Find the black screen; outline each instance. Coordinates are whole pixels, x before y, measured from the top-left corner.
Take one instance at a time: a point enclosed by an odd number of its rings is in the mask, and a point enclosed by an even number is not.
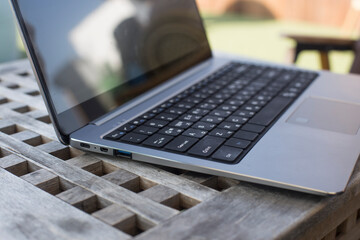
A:
[[[19,16],[27,44],[38,71],[39,78],[48,102],[58,123],[61,133],[67,134],[160,84],[171,77],[211,56],[211,53],[203,26],[194,0],[64,0],[60,1],[48,0],[18,0],[15,7]]]

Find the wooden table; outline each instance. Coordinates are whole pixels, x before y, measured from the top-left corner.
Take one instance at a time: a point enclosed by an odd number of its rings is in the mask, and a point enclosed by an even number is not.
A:
[[[87,153],[60,144],[57,140],[28,62],[24,60],[0,65],[0,239],[178,239],[286,239],[360,239],[360,179],[359,164],[356,168],[346,192],[332,197],[320,197],[212,176],[136,162],[128,160]]]

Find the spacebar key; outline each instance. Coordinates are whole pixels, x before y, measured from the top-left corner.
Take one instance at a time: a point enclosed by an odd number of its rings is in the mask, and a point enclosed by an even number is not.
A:
[[[270,102],[253,117],[249,122],[255,124],[266,126],[268,126],[285,108],[291,103],[292,99],[288,98],[276,97]]]

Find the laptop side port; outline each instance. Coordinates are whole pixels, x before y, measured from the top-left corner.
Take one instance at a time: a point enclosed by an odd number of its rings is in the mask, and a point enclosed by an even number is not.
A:
[[[108,152],[108,148],[100,147],[100,151],[102,152],[106,152],[104,153]]]
[[[119,157],[130,158],[131,160],[132,156],[132,153],[120,150],[114,150],[114,155]]]
[[[90,149],[90,145],[85,143],[80,143],[80,145],[83,149],[84,148]]]

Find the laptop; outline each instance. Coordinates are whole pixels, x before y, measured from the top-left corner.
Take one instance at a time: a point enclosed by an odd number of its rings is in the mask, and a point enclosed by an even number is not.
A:
[[[357,161],[360,147],[360,78],[354,75],[338,75],[323,71],[314,72],[291,67],[232,57],[219,57],[212,53],[195,0],[85,0],[73,1],[11,0],[12,5],[34,72],[59,140],[78,149],[109,155],[122,161],[123,158],[236,179],[320,195],[336,194],[344,191]]]

